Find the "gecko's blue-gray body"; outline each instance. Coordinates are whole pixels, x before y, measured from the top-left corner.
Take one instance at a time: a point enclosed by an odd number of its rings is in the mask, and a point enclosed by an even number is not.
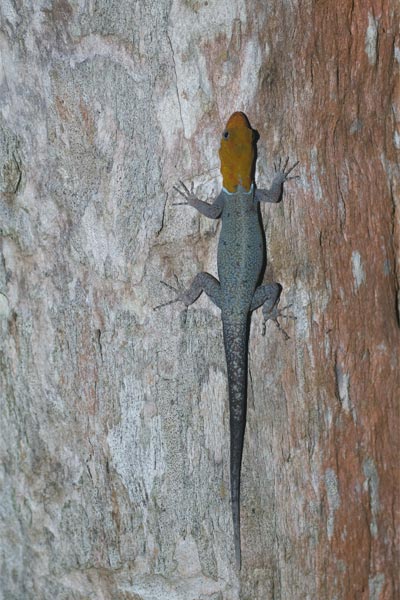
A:
[[[282,287],[278,283],[259,284],[266,260],[264,236],[259,208],[259,202],[278,202],[281,197],[284,183],[291,169],[286,170],[287,161],[282,170],[278,169],[270,190],[256,190],[253,184],[248,192],[239,185],[237,193],[230,193],[223,189],[212,205],[200,200],[182,184],[183,189],[175,188],[186,199],[187,203],[209,218],[221,218],[222,224],[218,248],[218,269],[219,281],[206,272],[199,273],[193,281],[189,289],[179,294],[178,298],[188,306],[204,291],[221,310],[228,377],[230,418],[230,460],[231,496],[236,560],[239,568],[241,563],[240,534],[240,475],[246,417],[247,391],[247,366],[249,329],[251,312],[262,305],[264,320],[273,319],[277,324],[277,319],[281,314],[277,307]]]
[[[221,290],[221,303],[222,319],[248,318],[253,298],[265,260],[265,252],[258,205],[255,201],[253,187],[250,191],[240,190],[234,194],[228,194],[223,190],[223,207],[221,216],[222,224],[218,248],[218,272]]]

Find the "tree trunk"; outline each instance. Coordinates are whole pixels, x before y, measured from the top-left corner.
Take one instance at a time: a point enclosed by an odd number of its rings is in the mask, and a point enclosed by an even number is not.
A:
[[[395,600],[400,597],[398,540],[400,423],[399,282],[400,16],[391,0],[285,1],[83,0],[1,0],[0,167],[2,258],[0,266],[1,462],[1,598],[10,599],[215,600]],[[256,179],[259,187],[267,187],[273,177],[273,159],[287,156],[298,161],[300,178],[287,183],[282,203],[262,207],[268,253],[265,281],[279,281],[283,287],[281,306],[290,304],[296,320],[284,323],[289,340],[269,321],[264,338],[260,310],[253,315],[250,339],[248,416],[242,470],[241,507],[242,571],[236,572],[229,495],[229,424],[226,369],[219,312],[204,296],[186,314],[178,303],[153,312],[153,307],[174,297],[159,281],[188,283],[199,270],[216,273],[216,247],[220,225],[177,203],[173,185],[181,178],[204,199],[220,190],[218,146],[225,121],[235,110],[243,110],[260,134]]]

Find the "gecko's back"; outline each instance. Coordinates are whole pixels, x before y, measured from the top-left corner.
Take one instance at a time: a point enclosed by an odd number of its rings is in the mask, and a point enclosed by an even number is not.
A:
[[[222,225],[218,248],[218,272],[221,286],[222,298],[222,318],[247,317],[251,303],[264,263],[264,241],[257,206],[253,199],[253,186],[249,192],[241,189],[234,194],[225,194],[224,205],[222,216]]]

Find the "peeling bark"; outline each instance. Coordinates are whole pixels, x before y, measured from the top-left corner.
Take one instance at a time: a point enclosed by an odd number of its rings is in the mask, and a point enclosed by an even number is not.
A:
[[[4,598],[155,600],[226,600],[249,599],[394,600],[400,596],[399,563],[400,344],[399,253],[400,47],[398,6],[388,0],[320,2],[313,0],[255,2],[185,1],[4,1],[0,5],[0,224],[1,236],[0,287],[0,483],[0,588]],[[254,314],[250,339],[248,419],[242,473],[242,572],[235,573],[229,494],[229,440],[226,372],[219,312],[203,297],[189,310],[186,321],[178,304],[155,312],[152,307],[170,298],[159,280],[188,282],[200,269],[216,273],[216,249],[219,227],[185,207],[176,207],[172,186],[178,179],[193,182],[203,199],[220,188],[218,143],[225,119],[235,110],[243,110],[259,133],[257,179],[260,188],[270,183],[274,158],[287,155],[300,161],[301,178],[287,185],[282,204],[264,207],[268,256],[266,278],[283,284],[283,305],[290,304],[297,320],[287,325],[290,341],[270,324],[263,339],[260,314]]]

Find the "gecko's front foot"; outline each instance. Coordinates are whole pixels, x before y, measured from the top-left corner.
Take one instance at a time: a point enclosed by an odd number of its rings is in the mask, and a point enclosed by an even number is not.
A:
[[[188,205],[193,206],[198,199],[194,193],[194,184],[192,181],[190,191],[187,187],[182,181],[178,181],[181,187],[173,186],[173,189],[179,193],[186,201],[184,202],[174,203],[173,206],[182,205]]]
[[[289,313],[284,313],[284,311],[288,309],[293,305],[289,305],[279,310],[276,304],[273,308],[268,311],[263,311],[263,324],[262,335],[264,336],[266,332],[266,323],[268,320],[272,320],[276,326],[282,333],[287,341],[291,337],[287,333],[285,329],[284,330],[278,320],[279,318],[283,318],[296,320],[296,318],[293,314]]]
[[[289,175],[295,168],[299,163],[299,161],[295,162],[291,167],[288,168],[289,158],[288,156],[282,166],[282,160],[280,157],[278,163],[274,163],[274,169],[275,173],[274,182],[281,184],[292,179],[299,178],[299,175],[296,175],[289,177]]]

